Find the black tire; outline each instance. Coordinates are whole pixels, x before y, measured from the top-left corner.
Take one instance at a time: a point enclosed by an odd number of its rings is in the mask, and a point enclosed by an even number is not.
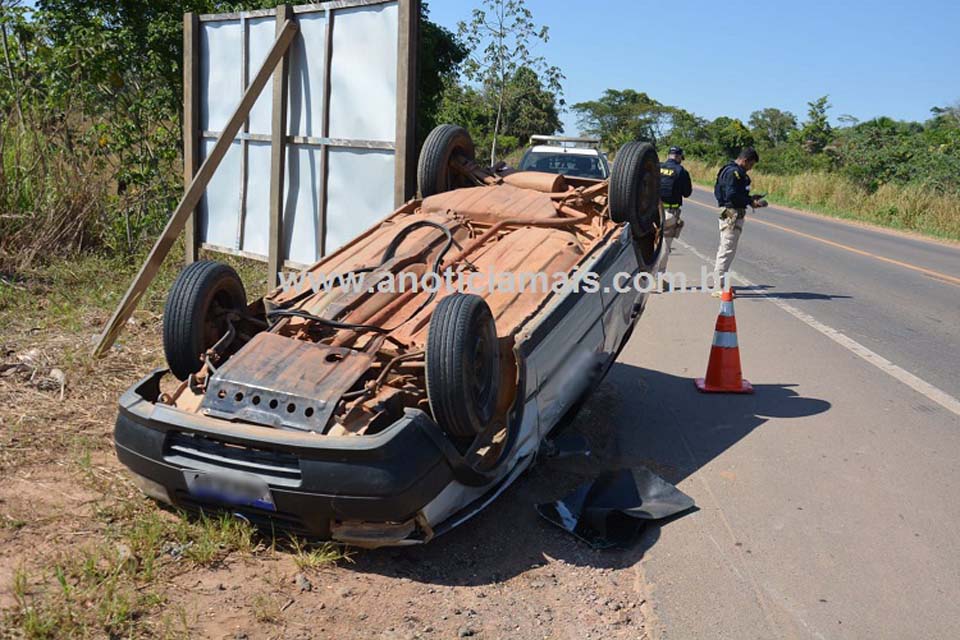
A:
[[[232,267],[215,261],[197,261],[184,268],[172,286],[166,301],[163,314],[163,340],[165,356],[171,372],[182,381],[202,367],[202,354],[212,346],[225,334],[227,327],[225,312],[232,310],[241,311],[246,308],[246,294],[239,276]]]
[[[659,196],[659,158],[652,144],[635,141],[628,143],[621,148],[614,162],[609,185],[609,201],[611,217],[617,223],[629,223],[641,266],[648,267],[656,262],[662,243],[662,233],[664,222]]]
[[[655,149],[650,143],[630,142],[623,146],[616,156],[611,175],[609,189],[609,201],[611,216],[614,221],[620,223],[628,222],[632,225],[636,225],[642,233],[650,232],[659,220],[659,160]]]
[[[484,299],[476,295],[456,293],[441,300],[432,315],[429,326],[426,350],[426,382],[428,399],[435,421],[454,438],[472,438],[484,431],[494,418],[498,400],[500,367],[496,327],[490,310]]]
[[[447,124],[442,124],[433,129],[426,139],[420,153],[418,165],[418,184],[421,198],[449,191],[459,187],[472,186],[468,178],[451,169],[451,159],[456,155],[462,156],[465,160],[475,161],[475,148],[471,136],[463,127]]]

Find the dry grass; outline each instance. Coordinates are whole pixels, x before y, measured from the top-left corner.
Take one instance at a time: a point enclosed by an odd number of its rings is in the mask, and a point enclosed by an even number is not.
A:
[[[960,241],[960,196],[941,195],[917,185],[899,186],[887,184],[871,194],[837,174],[805,173],[792,176],[767,175],[755,170],[751,174],[754,192],[765,193],[772,202],[809,209],[837,217],[860,220],[892,228],[903,229]],[[696,160],[686,160],[685,164],[695,181],[708,186],[713,184],[718,168]]]
[[[292,553],[295,564],[300,570],[314,570],[343,561],[352,561],[350,552],[341,544],[326,542],[316,543],[304,540],[296,536],[290,536],[289,541],[289,549]]]
[[[170,586],[179,575],[198,570],[214,570],[239,558],[286,557],[288,563],[312,567],[334,563],[343,556],[336,549],[299,544],[296,551],[262,538],[248,524],[233,518],[190,518],[161,508],[141,495],[113,455],[112,431],[117,399],[123,390],[163,360],[160,342],[163,300],[180,264],[180,255],[173,254],[109,356],[102,361],[90,361],[89,349],[137,266],[93,256],[0,274],[0,478],[0,542],[7,552],[0,560],[0,636],[35,638],[110,637],[190,637],[193,623]],[[228,260],[239,268],[251,297],[264,293],[265,266]],[[15,564],[3,567],[4,558],[12,558]]]

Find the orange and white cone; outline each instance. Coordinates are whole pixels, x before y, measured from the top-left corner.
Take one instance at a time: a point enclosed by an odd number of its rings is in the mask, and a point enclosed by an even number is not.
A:
[[[722,292],[720,312],[717,319],[709,361],[705,378],[696,378],[695,383],[700,392],[711,393],[753,393],[753,387],[747,380],[743,379],[739,353],[732,291],[728,289]]]

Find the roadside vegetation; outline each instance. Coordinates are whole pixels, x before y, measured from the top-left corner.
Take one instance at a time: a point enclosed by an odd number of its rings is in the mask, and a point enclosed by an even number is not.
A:
[[[0,638],[156,637],[161,638],[195,638],[200,618],[190,600],[196,576],[266,562],[283,570],[265,586],[251,584],[246,605],[282,599],[277,608],[296,594],[296,586],[286,575],[303,574],[302,580],[320,581],[318,574],[348,559],[342,545],[316,544],[280,533],[258,532],[239,519],[219,515],[187,516],[145,498],[114,458],[111,435],[118,395],[144,372],[163,361],[160,335],[162,302],[182,260],[182,250],[176,250],[107,359],[93,363],[89,358],[90,340],[106,320],[115,301],[132,275],[134,267],[123,260],[90,253],[68,261],[50,261],[22,269],[0,283],[0,472],[0,546]],[[252,295],[263,294],[267,284],[262,264],[227,258],[242,275]]]
[[[101,3],[84,0],[0,0],[0,271],[25,268],[37,262],[91,253],[132,263],[153,242],[182,194],[182,17],[184,12],[211,13],[273,7],[278,0],[109,0]],[[422,2],[421,56],[418,129],[422,139],[437,121],[446,78],[468,53],[453,33],[429,21],[429,4]]]
[[[753,192],[767,194],[768,200],[784,205],[809,210],[844,219],[857,220],[892,228],[916,232],[945,239],[960,240],[960,196],[948,193],[942,193],[921,184],[884,184],[871,191],[843,176],[826,172],[806,172],[790,175],[778,175],[754,169],[751,173]],[[713,185],[721,164],[712,164],[688,158],[684,163],[696,182],[710,189]]]
[[[897,121],[883,117],[864,122],[841,114],[838,127],[831,124],[829,98],[824,96],[810,102],[804,122],[794,114],[774,108],[755,110],[747,123],[723,116],[709,121],[678,107],[665,105],[635,90],[607,90],[600,99],[573,105],[583,131],[601,138],[611,152],[630,139],[651,140],[663,153],[671,144],[684,147],[687,165],[697,182],[712,185],[718,168],[746,146],[756,146],[762,161],[753,172],[755,192],[768,193],[772,201],[834,215],[956,240],[960,239],[960,105],[931,108],[931,118],[923,123]]]

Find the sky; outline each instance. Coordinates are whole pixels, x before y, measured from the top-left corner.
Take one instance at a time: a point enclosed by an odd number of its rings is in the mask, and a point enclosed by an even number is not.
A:
[[[641,90],[662,103],[677,106],[709,119],[724,115],[747,121],[752,111],[769,106],[791,111],[803,120],[808,102],[823,95],[830,95],[832,120],[846,113],[864,121],[883,114],[897,119],[922,121],[930,118],[930,108],[960,102],[960,1],[933,0],[917,4],[887,0],[805,0],[801,2],[739,0],[735,2],[620,0],[526,0],[537,22],[550,27],[550,40],[533,51],[565,71],[564,91],[568,105],[600,97],[606,88]],[[430,19],[455,31],[458,20],[467,20],[479,0],[429,0]],[[567,134],[577,133],[576,116],[568,110],[562,115]]]

